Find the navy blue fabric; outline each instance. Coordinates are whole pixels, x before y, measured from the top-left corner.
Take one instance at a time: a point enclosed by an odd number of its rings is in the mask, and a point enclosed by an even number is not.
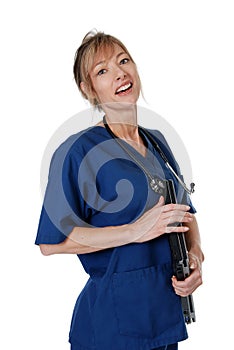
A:
[[[176,344],[171,344],[167,346],[164,346],[152,349],[153,350],[178,350],[178,343],[174,343]],[[77,350],[79,349],[79,345],[78,348],[76,344],[71,344],[71,350]]]
[[[90,276],[76,303],[72,319],[69,339],[75,350],[148,350],[187,339],[187,334],[182,313],[180,299],[174,292],[171,284],[172,268],[171,255],[167,237],[164,235],[156,239],[141,244],[133,243],[123,246],[78,256],[85,270]],[[133,222],[158,202],[159,196],[150,189],[147,178],[142,170],[110,136],[103,127],[93,127],[71,137],[57,149],[53,157],[36,240],[36,244],[54,244],[62,242],[75,226],[90,227],[99,227],[121,225]],[[195,212],[189,198],[185,196],[183,191],[151,144],[144,138],[148,148],[146,157],[142,156],[136,151],[126,144],[151,173],[159,177],[173,179],[179,201],[185,200],[191,207],[191,212]],[[179,172],[178,166],[162,134],[157,131],[151,131],[167,156],[171,165]]]
[[[176,343],[177,344],[172,344],[165,346],[153,349],[151,350],[177,350],[178,348],[178,344]]]

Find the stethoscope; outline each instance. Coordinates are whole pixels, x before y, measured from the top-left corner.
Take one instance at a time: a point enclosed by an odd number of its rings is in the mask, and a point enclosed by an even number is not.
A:
[[[160,147],[149,131],[142,127],[139,127],[139,128],[149,139],[154,148],[156,149],[163,160],[164,160],[165,164],[173,174],[185,191],[190,195],[195,192],[194,186],[195,188],[195,183],[192,182],[189,189],[183,180],[182,182],[182,180],[174,170],[170,164],[165,154]]]
[[[103,122],[105,127],[108,132],[118,143],[140,167],[145,173],[148,177],[150,181],[150,185],[152,189],[153,190],[158,193],[163,193],[165,186],[164,182],[156,177],[151,175],[148,171],[139,160],[137,160],[135,156],[127,149],[121,141],[113,132],[110,128],[106,120],[106,119],[105,115],[103,118]],[[167,167],[173,174],[177,180],[186,192],[190,195],[196,190],[194,190],[195,184],[193,183],[190,184],[190,188],[188,188],[186,184],[174,170],[170,164],[165,154],[160,147],[150,132],[144,128],[140,126],[138,126],[139,133],[143,133],[142,134],[147,136],[151,143],[165,163]]]

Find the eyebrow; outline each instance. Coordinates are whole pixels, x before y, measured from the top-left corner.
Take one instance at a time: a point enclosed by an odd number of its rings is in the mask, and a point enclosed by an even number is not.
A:
[[[107,61],[105,60],[103,60],[99,62],[94,65],[93,68],[94,70],[97,66],[101,65]],[[124,51],[122,51],[116,55],[116,59],[118,59],[121,55],[126,54],[128,54]]]

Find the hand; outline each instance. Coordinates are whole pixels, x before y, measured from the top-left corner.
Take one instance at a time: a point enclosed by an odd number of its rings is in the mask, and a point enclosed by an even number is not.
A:
[[[185,232],[189,230],[188,226],[173,225],[173,223],[190,223],[193,219],[193,215],[187,211],[191,208],[187,205],[175,204],[170,204],[164,205],[164,198],[161,196],[158,203],[153,208],[148,211],[139,219],[133,224],[135,236],[136,238],[135,242],[142,243],[158,237],[163,234],[173,232]]]
[[[194,253],[190,252],[189,253],[189,260],[191,272],[190,276],[188,277],[183,281],[178,281],[174,275],[172,278],[172,285],[174,288],[176,294],[181,296],[183,297],[187,296],[191,294],[203,283],[202,278],[202,262]]]

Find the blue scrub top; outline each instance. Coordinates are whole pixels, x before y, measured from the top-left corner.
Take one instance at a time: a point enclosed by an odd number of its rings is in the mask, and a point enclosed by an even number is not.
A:
[[[171,278],[173,274],[170,249],[167,236],[164,235],[151,241],[139,244],[131,243],[123,246],[87,254],[77,255],[90,278],[77,299],[72,318],[69,340],[77,350],[148,350],[161,346],[178,342],[187,338],[187,334],[181,307],[180,298],[175,293],[171,284]],[[153,207],[159,201],[159,195],[151,190],[148,179],[142,170],[109,134],[105,128],[96,125],[70,137],[57,149],[52,158],[47,186],[35,244],[55,244],[63,242],[75,226],[88,227],[100,227],[120,225],[134,222],[146,211]],[[164,179],[172,179],[175,185],[178,201],[190,205],[192,212],[196,212],[190,200],[146,137],[143,138],[148,151],[145,158],[129,145],[125,144],[150,173]],[[179,173],[179,168],[164,137],[159,131],[149,130],[167,157],[172,167]]]

